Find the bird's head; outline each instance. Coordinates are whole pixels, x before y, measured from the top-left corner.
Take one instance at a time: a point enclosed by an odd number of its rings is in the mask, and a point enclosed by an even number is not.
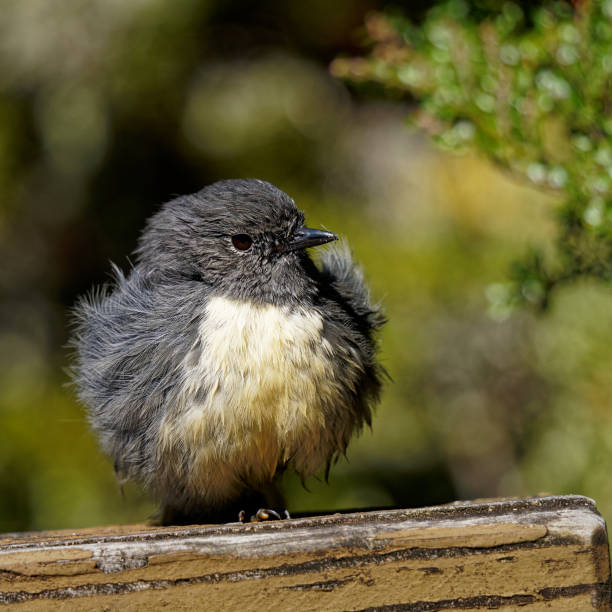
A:
[[[304,216],[289,196],[268,182],[252,179],[219,181],[194,194],[177,198],[163,205],[160,211],[150,218],[140,240],[137,255],[139,264],[146,272],[162,281],[197,281],[206,283],[213,291],[227,297],[277,303],[299,300],[313,288],[313,264],[305,252],[306,248],[326,243],[337,238],[330,231],[304,228]]]

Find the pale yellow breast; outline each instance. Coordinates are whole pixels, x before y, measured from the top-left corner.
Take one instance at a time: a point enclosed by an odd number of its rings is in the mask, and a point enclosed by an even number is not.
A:
[[[333,348],[323,336],[323,320],[316,311],[294,310],[284,307],[247,303],[218,297],[209,300],[199,329],[199,341],[184,361],[185,388],[183,412],[172,425],[172,435],[179,434],[194,454],[194,488],[201,480],[210,483],[214,478],[216,488],[224,488],[223,479],[231,481],[232,467],[240,464],[256,481],[271,478],[279,462],[291,461],[299,471],[309,473],[319,467],[329,453],[330,433],[325,431],[324,406],[333,404],[339,392],[332,366]]]

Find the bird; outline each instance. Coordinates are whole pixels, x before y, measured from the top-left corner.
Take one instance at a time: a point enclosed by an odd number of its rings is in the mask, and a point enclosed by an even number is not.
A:
[[[345,454],[350,439],[370,424],[386,373],[379,359],[378,331],[386,320],[381,305],[373,302],[361,268],[354,261],[347,243],[328,230],[306,227],[304,215],[289,195],[270,183],[259,179],[232,179],[215,182],[197,192],[169,200],[147,220],[126,275],[112,263],[112,280],[79,299],[74,308],[72,377],[91,426],[121,481],[137,481],[159,502],[159,522],[164,525],[227,522],[230,517],[256,510],[252,520],[283,517],[279,479],[288,468],[296,472],[304,483],[308,477],[329,474],[330,466]],[[326,244],[315,262],[307,250]]]

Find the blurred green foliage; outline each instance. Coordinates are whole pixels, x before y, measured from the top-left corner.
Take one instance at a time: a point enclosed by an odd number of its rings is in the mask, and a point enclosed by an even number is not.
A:
[[[411,119],[430,134],[442,149],[457,152],[475,150],[502,168],[545,188],[561,193],[564,201],[557,211],[559,230],[555,252],[547,252],[535,246],[530,256],[513,267],[514,290],[493,296],[500,301],[526,300],[545,307],[554,286],[586,275],[612,281],[612,109],[609,102],[612,79],[612,2],[608,0],[587,0],[573,5],[557,1],[530,7],[526,13],[517,3],[506,1],[494,11],[483,11],[481,6],[460,0],[450,0],[432,8],[417,26],[397,10],[371,15],[366,23],[372,49],[366,58],[335,61],[332,68],[335,74],[354,82],[374,81],[395,93],[419,100]]]
[[[607,467],[612,455],[612,316],[610,288],[585,278],[559,292],[545,317],[509,308],[505,270],[532,245],[539,245],[545,266],[553,265],[559,211],[570,205],[565,188],[524,185],[474,155],[454,156],[432,149],[417,130],[400,127],[415,101],[403,101],[407,89],[394,85],[386,102],[367,91],[354,95],[327,71],[329,63],[342,51],[356,54],[365,15],[386,5],[376,0],[344,0],[334,3],[243,1],[93,0],[86,3],[57,0],[4,0],[0,21],[0,531],[68,527],[146,520],[154,506],[136,485],[120,490],[109,461],[100,452],[65,375],[70,308],[77,296],[108,279],[109,259],[126,269],[144,220],[165,200],[221,178],[253,176],[272,181],[292,195],[314,226],[323,225],[347,237],[390,321],[381,335],[381,356],[394,381],[386,387],[372,428],[349,446],[348,459],[332,468],[330,486],[311,478],[307,492],[290,473],[285,481],[292,512],[391,505],[416,506],[483,496],[573,492],[594,496],[605,516],[612,517],[612,486]],[[453,32],[474,19],[495,33],[508,8],[489,0],[473,4],[479,12],[453,15],[449,6],[420,2],[407,5],[413,19],[450,25]],[[425,27],[412,29],[395,14],[367,22],[384,24],[401,54],[408,47],[393,22],[425,41],[410,51],[427,61]],[[553,120],[555,144],[550,155],[565,151],[566,186],[578,180],[567,165],[577,149]],[[489,94],[494,97],[516,67],[493,59],[481,62],[480,71],[502,70]],[[472,123],[472,143],[495,131],[496,112],[482,124],[467,115],[460,120]],[[608,222],[603,209],[599,226],[581,218],[584,231],[598,238]],[[525,36],[535,27],[526,15],[506,37]],[[439,90],[458,87],[452,69],[437,75]],[[552,17],[551,37],[571,16],[545,8]],[[546,183],[555,177],[547,158],[538,161]],[[450,116],[439,136],[464,125]],[[544,114],[546,120],[571,102],[564,99]],[[534,34],[537,53],[545,53],[543,34]],[[536,129],[526,135],[524,150],[536,144]],[[593,152],[603,146],[604,133],[597,132]],[[417,117],[436,117],[423,106]],[[434,86],[422,94],[437,99]]]

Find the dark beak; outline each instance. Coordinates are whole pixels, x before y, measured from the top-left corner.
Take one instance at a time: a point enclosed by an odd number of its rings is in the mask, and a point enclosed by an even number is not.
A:
[[[321,230],[308,228],[301,228],[294,233],[284,250],[287,251],[292,251],[307,248],[324,244],[332,241],[337,240],[337,236],[331,232],[325,230]]]

